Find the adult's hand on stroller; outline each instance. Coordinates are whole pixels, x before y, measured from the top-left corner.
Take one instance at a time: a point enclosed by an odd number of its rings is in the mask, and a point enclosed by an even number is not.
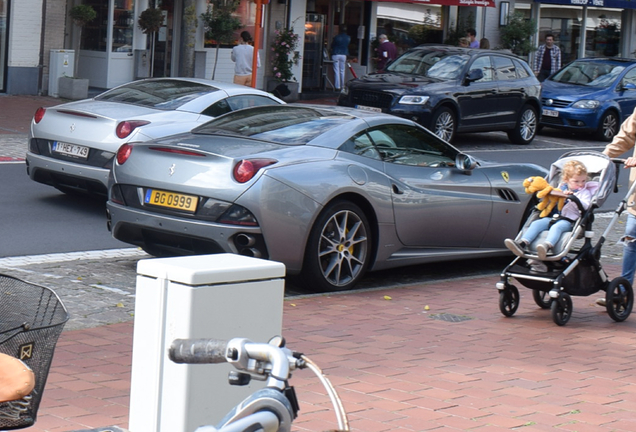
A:
[[[17,358],[4,354],[0,354],[0,402],[5,402],[20,399],[32,392],[35,385],[35,377],[33,372],[27,365]]]

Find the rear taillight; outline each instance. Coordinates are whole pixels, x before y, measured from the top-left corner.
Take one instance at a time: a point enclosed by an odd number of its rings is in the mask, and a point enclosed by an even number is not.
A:
[[[248,160],[242,160],[237,163],[234,168],[233,173],[235,180],[240,183],[244,183],[252,179],[261,168],[274,164],[278,161],[277,160],[269,159],[252,159]]]
[[[40,122],[45,114],[46,110],[47,109],[43,107],[39,107],[36,111],[33,118],[34,122],[37,124]]]
[[[150,123],[149,121],[135,120],[130,120],[128,121],[124,121],[119,123],[116,128],[116,134],[118,138],[122,139],[127,137],[138,127],[146,125]]]
[[[133,145],[129,144],[123,144],[118,150],[116,156],[117,164],[122,165],[127,161],[131,154],[133,147]]]

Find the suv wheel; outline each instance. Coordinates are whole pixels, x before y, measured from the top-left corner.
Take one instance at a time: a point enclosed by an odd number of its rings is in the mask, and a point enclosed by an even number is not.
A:
[[[511,142],[518,144],[527,145],[533,140],[537,132],[538,122],[536,110],[531,105],[524,105],[521,112],[518,122],[514,129],[508,132],[508,136]]]
[[[446,107],[441,107],[434,113],[431,126],[431,131],[439,137],[448,142],[452,142],[455,134],[456,124],[454,112]]]

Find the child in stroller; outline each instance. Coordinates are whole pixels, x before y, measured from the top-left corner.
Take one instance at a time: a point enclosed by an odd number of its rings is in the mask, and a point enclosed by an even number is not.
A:
[[[573,195],[578,199],[578,203],[571,199],[566,202],[560,212],[546,217],[535,219],[523,233],[518,241],[506,238],[505,245],[516,255],[521,257],[530,244],[544,231],[548,231],[547,236],[543,242],[536,245],[536,249],[539,260],[544,261],[565,232],[571,231],[575,222],[581,215],[579,203],[583,210],[588,208],[594,194],[598,188],[598,182],[587,182],[588,173],[584,164],[577,160],[569,160],[563,166],[560,186],[551,191],[550,195],[569,199]]]
[[[600,208],[615,187],[617,181],[615,164],[622,161],[613,160],[601,153],[592,151],[574,151],[565,154],[551,165],[548,183],[556,189],[562,181],[571,189],[580,189],[568,191],[560,190],[571,204],[565,203],[560,215],[569,218],[557,230],[554,223],[550,226],[551,218],[540,218],[537,210],[532,213],[515,239],[508,239],[505,244],[518,256],[502,271],[500,280],[496,285],[499,292],[499,307],[503,315],[510,317],[517,311],[520,298],[518,289],[511,283],[513,279],[532,290],[535,303],[543,309],[551,309],[552,320],[558,325],[565,325],[572,315],[572,296],[588,296],[602,290],[606,293],[608,315],[616,321],[624,321],[632,311],[634,297],[631,283],[621,276],[610,281],[601,264],[601,248],[607,235],[626,207],[626,201],[636,187],[636,181],[614,213],[612,220],[605,231],[593,245],[594,210]],[[574,205],[574,209],[566,210],[568,205]]]

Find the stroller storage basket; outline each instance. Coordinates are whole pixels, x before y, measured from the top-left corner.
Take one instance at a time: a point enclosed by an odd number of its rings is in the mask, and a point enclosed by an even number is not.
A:
[[[55,292],[48,288],[33,284],[0,273],[0,352],[20,359],[32,369],[35,375],[35,386],[30,395],[16,401],[0,403],[0,430],[5,430],[29,427],[35,423],[37,412],[46,382],[56,343],[69,316],[65,307]]]

